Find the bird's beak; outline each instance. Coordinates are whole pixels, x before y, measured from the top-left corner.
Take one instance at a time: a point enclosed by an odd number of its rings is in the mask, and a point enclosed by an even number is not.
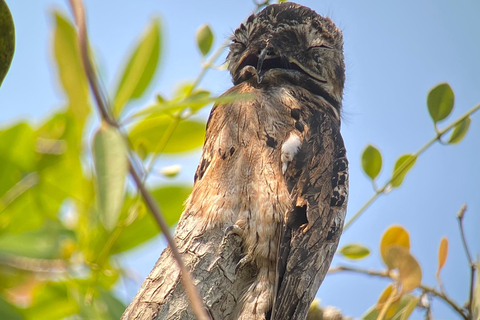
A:
[[[258,83],[261,83],[263,79],[264,75],[261,72],[264,60],[265,60],[267,53],[270,48],[269,49],[268,46],[263,49],[258,57],[258,61],[256,69],[257,70],[258,78]]]

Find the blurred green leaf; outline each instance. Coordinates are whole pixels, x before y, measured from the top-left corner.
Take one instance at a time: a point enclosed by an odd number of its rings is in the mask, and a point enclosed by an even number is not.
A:
[[[0,296],[0,319],[11,320],[20,320],[24,319],[23,317],[17,308],[10,304],[6,301]]]
[[[418,304],[419,298],[415,297],[412,297],[407,303],[404,308],[401,309],[401,316],[400,320],[408,320],[410,316]]]
[[[167,153],[179,153],[193,150],[202,146],[204,141],[205,133],[205,123],[193,120],[177,120],[168,115],[164,115],[156,116],[152,115],[139,122],[132,130],[129,135],[130,141],[136,151],[140,149],[147,153],[156,153],[160,152]],[[167,133],[172,133],[162,150],[159,150],[159,144]],[[179,121],[173,130],[171,126],[173,121]]]
[[[80,51],[78,43],[77,36],[74,26],[63,16],[58,11],[55,15],[54,52],[61,84],[67,95],[69,101],[69,105],[75,116],[80,122],[84,121],[89,112],[89,103],[88,84],[80,55]]]
[[[203,24],[205,25],[200,26],[196,33],[196,37],[197,45],[203,56],[207,55],[211,48],[213,41],[213,34],[209,25],[207,24]]]
[[[0,236],[0,255],[10,255],[41,259],[56,259],[61,258],[61,253],[62,243],[69,239],[75,240],[75,234],[70,230],[65,229],[58,221],[47,221],[42,227],[36,230],[24,232],[19,234],[6,233]]]
[[[339,250],[338,253],[339,253],[347,258],[355,260],[361,259],[369,255],[370,254],[370,250],[366,247],[362,245],[358,244],[348,244],[350,245],[346,245]]]
[[[406,154],[399,157],[395,164],[394,170],[392,176],[392,177],[396,177],[391,180],[391,186],[394,187],[399,187],[402,183],[405,177],[409,170],[413,167],[415,163],[417,158],[415,155]],[[408,165],[405,164],[408,163]]]
[[[14,22],[8,7],[4,0],[0,0],[0,87],[9,69],[14,54],[15,48],[15,29]]]
[[[138,214],[134,221],[124,227],[112,250],[112,254],[122,252],[133,248],[161,233],[160,232],[158,225],[150,212],[148,212],[144,205],[138,208],[137,202],[132,199],[126,201],[127,205],[123,208],[125,216],[131,207],[136,210],[138,210]],[[184,207],[183,205],[193,189],[189,186],[179,185],[163,186],[150,192],[159,203],[165,218],[169,226],[173,226],[178,222]]]
[[[410,294],[406,294],[404,295],[403,295],[395,306],[395,312],[393,312],[389,314],[387,312],[387,317],[384,319],[398,319],[399,316],[405,312],[406,308],[411,302],[412,300],[416,300],[416,302],[418,298]],[[375,307],[377,306],[372,306],[362,317],[362,319],[367,320],[377,320],[379,315],[379,310]]]
[[[35,288],[33,295],[33,304],[22,312],[26,315],[26,319],[45,320],[60,320],[66,318],[79,312],[79,307],[77,303],[70,294],[69,289],[76,287],[74,282],[47,282]]]
[[[160,20],[155,19],[139,43],[136,47],[125,68],[115,95],[113,110],[115,115],[120,115],[123,108],[131,99],[140,98],[150,83],[156,71],[160,55],[161,46],[160,25]]]
[[[380,151],[375,147],[369,144],[364,150],[362,156],[362,167],[365,173],[373,180],[377,177],[382,167],[382,157]]]
[[[446,118],[450,114],[453,109],[454,103],[454,94],[452,89],[448,83],[443,83],[434,87],[429,93],[427,99],[427,104],[430,115],[435,124],[436,123]]]
[[[468,131],[470,124],[471,120],[469,116],[467,116],[455,126],[453,131],[448,142],[448,143],[453,144],[459,143],[464,137]]]
[[[93,147],[93,154],[97,180],[98,204],[101,219],[106,229],[110,231],[116,226],[119,214],[123,204],[125,188],[125,183],[128,167],[127,149],[122,137],[118,130],[104,123],[103,123],[94,136]]]
[[[106,290],[100,288],[99,290],[100,294],[100,298],[103,302],[105,304],[104,308],[100,308],[107,312],[107,314],[111,320],[116,320],[120,319],[122,315],[126,308],[127,307],[110,292]]]

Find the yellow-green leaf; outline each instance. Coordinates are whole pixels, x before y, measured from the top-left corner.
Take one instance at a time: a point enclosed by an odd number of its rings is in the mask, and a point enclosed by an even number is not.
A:
[[[401,294],[398,293],[397,290],[394,290],[392,285],[390,284],[382,293],[379,298],[376,305],[376,310],[380,311],[384,308],[386,303],[389,301],[391,301],[385,316],[386,319],[390,319],[393,315],[395,315],[399,308]]]
[[[152,153],[156,154],[161,152],[166,153],[176,153],[190,151],[200,147],[203,145],[205,134],[205,123],[193,120],[179,120],[167,115],[156,116],[152,115],[143,120],[134,127],[129,135],[129,138],[135,150],[140,150],[144,153],[150,154]]]
[[[85,75],[81,58],[77,35],[74,27],[68,20],[59,13],[55,13],[55,21],[56,23],[54,37],[54,49],[55,59],[57,66],[61,84],[66,94],[69,101],[69,105],[75,115],[76,119],[84,121],[89,112],[89,104],[88,83]]]
[[[454,94],[452,89],[448,83],[441,83],[433,88],[429,93],[427,99],[427,104],[430,115],[435,124],[436,123],[444,119],[450,114],[453,109],[454,103]]]
[[[380,252],[383,260],[391,270],[394,266],[389,265],[386,258],[386,253],[390,246],[394,245],[398,245],[403,247],[409,250],[410,246],[409,235],[407,231],[403,227],[399,226],[393,226],[386,230],[386,231],[383,235],[380,244]]]
[[[119,214],[123,204],[126,174],[128,170],[128,162],[126,146],[121,135],[117,130],[104,122],[94,136],[93,147],[93,156],[95,165],[97,180],[97,193],[98,207],[101,219],[106,229],[110,231],[116,226]]]
[[[14,22],[8,7],[4,0],[0,0],[0,87],[9,69],[14,54],[15,48],[15,31]]]
[[[196,37],[197,45],[203,56],[207,55],[211,48],[213,41],[213,34],[209,25],[207,24],[203,24],[205,25],[200,26],[196,33]]]
[[[421,283],[422,275],[422,271],[420,266],[417,261],[409,252],[405,247],[398,245],[391,245],[387,250],[385,260],[387,264],[398,270],[399,274],[399,280],[402,286],[402,292],[409,292],[417,288]]]
[[[370,250],[364,246],[363,246],[359,244],[350,244],[343,246],[339,251],[340,255],[341,254],[347,258],[355,260],[361,259],[369,255],[370,254]]]
[[[448,143],[453,144],[459,143],[464,137],[468,131],[470,124],[471,120],[469,116],[467,116],[455,126],[453,131],[448,141]]]
[[[404,313],[412,300],[416,300],[418,304],[418,298],[410,294],[405,294],[401,296],[400,301],[392,303],[392,311],[395,307],[395,312],[393,313],[388,311],[385,319],[398,320],[399,315]],[[362,318],[362,319],[367,320],[377,320],[379,315],[378,304],[368,310]],[[382,295],[389,289],[387,288]]]
[[[401,317],[400,320],[408,320],[410,316],[418,304],[419,298],[416,297],[412,297],[408,302],[406,306],[402,309]]]
[[[362,167],[365,173],[373,180],[375,179],[381,170],[382,166],[382,157],[380,151],[375,147],[369,144],[364,150],[362,156]]]
[[[414,165],[416,161],[417,157],[418,156],[407,154],[400,156],[399,158],[396,162],[393,172],[392,176],[391,185],[393,187],[399,187],[402,183],[405,177],[408,172]]]
[[[438,279],[439,275],[440,277],[440,272],[443,267],[444,266],[447,259],[448,253],[448,239],[445,237],[444,236],[441,240],[438,253],[438,267],[436,275]]]
[[[160,55],[161,46],[160,25],[159,20],[154,20],[132,54],[124,70],[114,98],[114,114],[119,115],[127,103],[132,99],[140,98],[150,83],[156,71]]]

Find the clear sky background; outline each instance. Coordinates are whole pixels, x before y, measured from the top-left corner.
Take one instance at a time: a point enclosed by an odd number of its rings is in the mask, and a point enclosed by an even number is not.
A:
[[[350,163],[350,196],[347,220],[374,194],[370,183],[361,170],[360,155],[365,146],[370,143],[378,147],[384,156],[384,167],[379,178],[380,185],[389,177],[396,159],[402,154],[415,152],[435,135],[426,106],[426,97],[429,90],[439,82],[449,82],[456,95],[454,111],[446,124],[480,102],[480,2],[474,0],[330,1],[300,1],[321,14],[330,16],[344,32],[347,79],[345,91],[343,133]],[[421,156],[401,187],[378,200],[342,237],[340,246],[354,242],[362,243],[372,249],[372,256],[354,265],[378,269],[383,268],[378,252],[379,240],[385,229],[392,224],[401,224],[410,232],[412,251],[422,265],[425,283],[435,285],[438,245],[442,236],[447,236],[450,242],[449,256],[442,274],[447,293],[461,305],[468,297],[469,269],[459,236],[456,214],[462,204],[467,202],[466,231],[472,251],[480,254],[480,113],[473,116],[470,131],[460,144],[452,146],[435,145]],[[150,89],[150,98],[139,102],[136,106],[145,106],[157,92],[170,97],[176,83],[196,78],[200,70],[200,56],[194,41],[195,31],[201,24],[209,23],[216,34],[214,45],[219,46],[255,7],[251,1],[194,1],[130,0],[104,1],[86,0],[90,37],[107,85],[113,91],[122,66],[138,36],[153,17],[160,17],[163,25],[164,45],[160,71]],[[17,43],[15,55],[10,71],[0,89],[0,127],[25,118],[35,124],[61,106],[63,100],[52,58],[51,47],[53,19],[51,13],[55,9],[68,13],[65,0],[7,1],[15,20]],[[347,315],[359,317],[372,305],[389,282],[360,275],[338,274],[327,276],[318,294],[324,305],[336,305]],[[135,270],[140,281],[147,275],[163,248],[163,240],[157,239],[140,249],[121,258],[126,266]],[[220,95],[232,85],[227,71],[210,71],[201,86]],[[160,165],[180,162],[185,166],[179,180],[192,183],[194,171],[200,154],[196,152],[180,160],[165,158]],[[433,308],[435,317],[441,319],[457,319],[444,303],[436,299]],[[123,298],[130,300],[141,284],[127,283],[128,292],[119,291]],[[352,264],[337,256],[332,265]],[[416,312],[414,318],[421,319],[421,314]]]

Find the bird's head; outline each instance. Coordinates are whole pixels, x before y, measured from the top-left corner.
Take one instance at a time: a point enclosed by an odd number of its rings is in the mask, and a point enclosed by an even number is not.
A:
[[[235,85],[251,79],[255,78],[258,84],[266,84],[287,82],[301,86],[315,94],[320,95],[329,100],[334,99],[337,105],[341,105],[345,76],[345,69],[343,53],[343,38],[341,32],[330,19],[321,16],[311,9],[291,2],[266,6],[259,14],[252,15],[234,32],[230,46],[230,51],[227,57],[228,67]]]

